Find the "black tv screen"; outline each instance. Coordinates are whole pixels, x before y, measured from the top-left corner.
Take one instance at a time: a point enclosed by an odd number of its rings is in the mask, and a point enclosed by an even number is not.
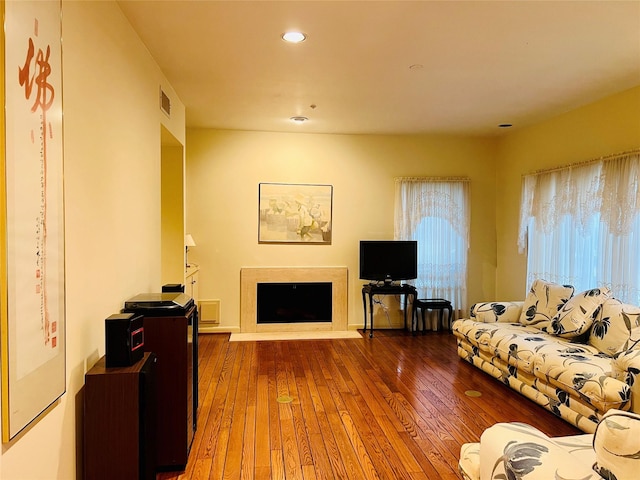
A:
[[[417,241],[383,240],[362,240],[360,243],[360,279],[376,281],[395,281],[413,279],[417,278]]]

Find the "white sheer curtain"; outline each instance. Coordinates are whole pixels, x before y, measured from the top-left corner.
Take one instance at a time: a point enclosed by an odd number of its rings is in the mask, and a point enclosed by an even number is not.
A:
[[[520,224],[518,243],[520,251],[528,253],[527,286],[538,278],[574,286],[577,292],[600,286],[609,286],[616,298],[629,303],[640,304],[640,152],[633,152],[590,163],[524,176],[523,183]]]
[[[395,238],[399,240],[418,240],[418,277],[414,284],[418,291],[419,298],[444,298],[451,301],[454,311],[467,311],[467,258],[469,243],[470,217],[469,194],[469,180],[465,178],[397,178],[395,182]]]

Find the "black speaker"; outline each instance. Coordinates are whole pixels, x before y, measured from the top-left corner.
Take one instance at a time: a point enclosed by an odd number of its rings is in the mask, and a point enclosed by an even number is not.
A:
[[[129,313],[122,313],[109,316],[105,321],[106,352],[105,356],[106,367],[119,367],[130,366],[142,359],[144,351],[144,339],[143,316],[139,314]]]

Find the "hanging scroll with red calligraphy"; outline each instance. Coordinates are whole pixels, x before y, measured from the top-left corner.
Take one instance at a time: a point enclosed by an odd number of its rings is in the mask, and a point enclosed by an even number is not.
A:
[[[2,210],[5,214],[0,232],[3,240],[1,271],[3,278],[0,304],[2,317],[2,415],[3,441],[8,442],[46,411],[64,394],[66,382],[65,354],[64,235],[62,101],[61,2],[20,1],[4,3],[4,35],[3,40],[4,82],[4,146],[2,168]]]

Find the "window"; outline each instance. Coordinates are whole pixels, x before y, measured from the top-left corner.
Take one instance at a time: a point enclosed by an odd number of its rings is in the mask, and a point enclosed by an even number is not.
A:
[[[520,221],[519,246],[521,252],[527,251],[527,286],[538,278],[559,283],[573,285],[577,292],[600,286],[608,286],[615,297],[627,303],[640,304],[640,200],[638,186],[640,167],[640,152],[615,156],[595,162],[524,176]]]
[[[415,282],[419,298],[444,298],[451,301],[454,311],[462,310],[466,312],[467,292],[466,286],[467,276],[467,258],[469,242],[470,211],[469,204],[469,179],[451,178],[397,178],[395,186],[396,193],[395,208],[395,238],[399,240],[416,240],[418,244],[418,277]]]

